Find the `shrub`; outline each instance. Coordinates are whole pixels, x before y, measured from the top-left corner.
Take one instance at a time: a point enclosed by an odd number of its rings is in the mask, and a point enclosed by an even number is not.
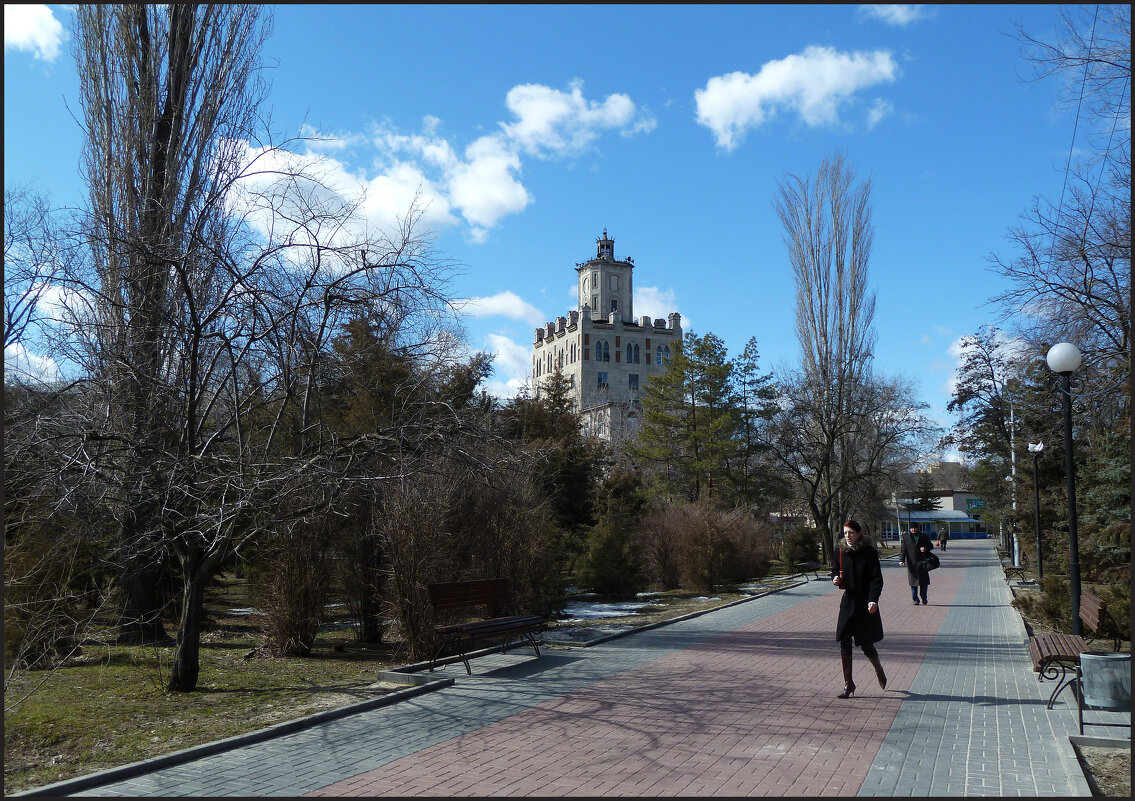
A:
[[[38,525],[12,526],[5,546],[4,607],[4,662],[9,668],[28,669],[54,668],[81,652],[81,643],[111,597],[112,585],[100,588],[100,575],[89,552],[92,536],[76,527],[56,520]],[[9,670],[5,682],[13,676]]]
[[[786,534],[781,546],[781,558],[784,562],[789,572],[794,572],[800,563],[820,561],[819,544],[820,535],[816,529],[807,527],[797,527]]]
[[[766,575],[771,564],[774,548],[771,528],[758,522],[748,511],[741,509],[725,511],[702,505],[683,505],[654,511],[644,519],[640,535],[650,556],[648,562],[652,570],[650,577],[667,589],[674,585],[709,593],[717,585],[751,580]]]
[[[1131,641],[1131,628],[1123,624],[1131,619],[1131,593],[1130,584],[1118,584],[1097,585],[1092,587],[1092,591],[1098,595],[1107,605],[1107,614],[1104,619],[1104,627],[1099,634],[1103,637],[1117,637],[1121,640]]]
[[[329,573],[327,566],[328,537],[326,527],[300,523],[281,533],[262,549],[257,570],[250,577],[250,600],[261,610],[267,652],[273,656],[310,656],[323,617]]]
[[[583,589],[618,599],[631,599],[646,585],[641,568],[641,556],[634,532],[619,529],[606,522],[601,522],[590,534],[586,551],[577,574],[577,583]]]
[[[1037,619],[1056,630],[1067,632],[1071,632],[1071,615],[1070,586],[1068,578],[1062,575],[1048,573],[1040,581],[1040,593],[1019,596],[1013,599],[1012,604],[1024,614]]]
[[[647,585],[664,590],[672,590],[681,587],[681,580],[678,557],[681,522],[679,516],[673,514],[673,507],[662,507],[647,513],[640,524],[636,538],[641,556],[644,580]]]
[[[480,462],[466,466],[455,461],[440,471],[435,460],[407,466],[405,479],[386,488],[376,500],[371,519],[387,562],[386,591],[389,617],[397,619],[411,659],[432,657],[437,644],[433,626],[442,621],[434,618],[427,588],[432,583],[503,577],[511,581],[517,592],[506,613],[537,612],[549,614],[562,608],[564,601],[561,555],[554,546],[561,536],[537,490],[538,471],[515,461],[510,469],[484,470],[477,465],[524,458],[522,454],[513,451],[483,454]]]

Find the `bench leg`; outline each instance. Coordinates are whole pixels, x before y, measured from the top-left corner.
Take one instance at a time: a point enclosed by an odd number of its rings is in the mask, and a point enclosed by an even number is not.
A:
[[[1076,694],[1077,672],[1072,672],[1066,664],[1050,662],[1041,671],[1041,680],[1046,678],[1058,680],[1057,684],[1051,695],[1046,707],[1049,711],[1053,708],[1056,698],[1065,687],[1071,686],[1073,694]]]
[[[463,640],[458,642],[457,646],[462,660],[467,671],[467,675],[471,675],[471,667],[467,655],[468,648],[472,646],[472,641],[463,641]]]
[[[1078,722],[1078,733],[1082,736],[1084,732],[1083,715],[1084,702],[1083,695],[1083,687],[1081,669],[1078,663],[1075,672],[1075,683],[1073,690],[1077,700]]]
[[[467,675],[471,675],[471,668],[466,653],[466,649],[461,641],[457,641],[454,647],[458,654],[461,658],[467,671]],[[439,644],[430,658],[428,670],[432,673],[436,664],[438,663],[443,648],[443,644]]]

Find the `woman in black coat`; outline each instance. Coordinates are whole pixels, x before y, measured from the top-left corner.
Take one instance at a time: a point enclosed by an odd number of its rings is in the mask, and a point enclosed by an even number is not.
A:
[[[839,642],[845,684],[844,691],[836,697],[849,698],[856,688],[852,678],[852,651],[853,639],[873,666],[880,686],[885,690],[887,681],[874,643],[881,641],[884,635],[878,608],[878,602],[883,586],[879,555],[869,538],[863,535],[860,524],[850,519],[843,526],[844,540],[840,544],[832,574],[833,582],[844,590],[837,623],[836,638]]]
[[[927,605],[928,587],[930,583],[929,571],[925,562],[925,555],[933,550],[933,544],[928,535],[919,531],[917,524],[911,524],[908,536],[902,536],[900,556],[900,566],[906,565],[908,573],[908,582],[911,588],[911,592],[914,605],[919,605],[919,595],[923,605]]]

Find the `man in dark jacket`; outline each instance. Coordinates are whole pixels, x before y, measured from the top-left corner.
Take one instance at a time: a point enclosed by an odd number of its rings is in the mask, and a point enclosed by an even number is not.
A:
[[[911,523],[909,533],[902,538],[900,554],[900,566],[906,565],[908,573],[908,582],[910,586],[914,605],[919,605],[919,597],[923,605],[928,604],[927,597],[928,587],[930,583],[929,571],[923,559],[933,548],[933,544],[928,535],[920,531],[917,524]]]

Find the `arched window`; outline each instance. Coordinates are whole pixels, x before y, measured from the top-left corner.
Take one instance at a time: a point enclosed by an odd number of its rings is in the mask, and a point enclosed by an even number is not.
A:
[[[571,363],[575,363],[576,359],[576,345],[573,341],[570,346],[569,357]]]
[[[669,364],[671,360],[671,355],[669,347],[665,346],[663,350],[663,361],[665,364]]]
[[[595,353],[595,361],[610,361],[609,343],[605,340],[599,340],[596,342]]]
[[[657,347],[655,363],[659,365],[663,364],[663,350],[661,345],[658,345]]]
[[[640,363],[640,350],[637,343],[628,342],[626,350],[626,363]]]

